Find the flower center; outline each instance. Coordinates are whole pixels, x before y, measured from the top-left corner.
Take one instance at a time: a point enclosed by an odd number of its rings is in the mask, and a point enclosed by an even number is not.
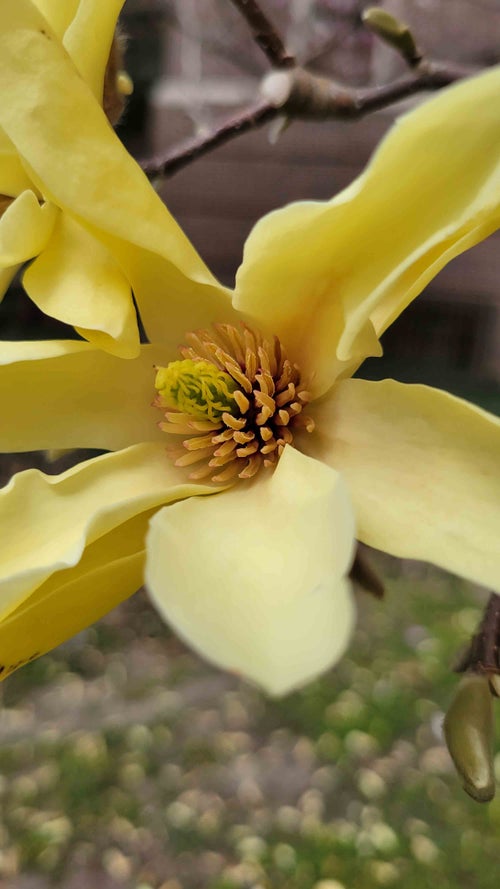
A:
[[[244,324],[239,328],[221,324],[214,326],[214,330],[202,330],[186,335],[187,344],[179,349],[183,359],[172,362],[164,368],[157,368],[155,387],[158,393],[154,405],[167,410],[159,427],[167,433],[185,437],[181,444],[169,447],[169,453],[176,466],[189,468],[189,478],[196,480],[209,478],[216,483],[225,483],[237,478],[245,479],[253,477],[260,469],[274,467],[286,444],[292,444],[295,430],[300,428],[312,433],[315,421],[303,414],[303,409],[310,399],[310,395],[302,385],[299,368],[289,360],[280,341],[275,337],[272,343]]]
[[[158,368],[155,384],[165,406],[201,420],[218,421],[226,411],[230,413],[235,409],[236,404],[233,393],[238,386],[230,375],[220,370],[211,362],[187,358],[183,360],[172,362],[165,368]]]

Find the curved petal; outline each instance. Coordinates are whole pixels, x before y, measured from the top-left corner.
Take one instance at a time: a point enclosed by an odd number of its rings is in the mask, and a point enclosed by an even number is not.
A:
[[[0,680],[18,668],[42,655],[96,621],[122,601],[130,596],[142,585],[145,550],[144,539],[152,511],[146,511],[124,523],[85,548],[81,559],[75,566],[61,570],[44,582],[4,619],[0,621]]]
[[[2,530],[0,558],[0,616],[5,617],[21,604],[38,586],[55,573],[78,564],[87,546],[135,516],[155,506],[195,495],[214,492],[212,488],[187,482],[183,473],[170,464],[161,445],[145,444],[83,462],[58,476],[47,476],[37,470],[28,470],[14,476],[6,487],[0,491],[0,518]]]
[[[3,342],[0,351],[0,399],[2,422],[0,426],[0,452],[16,452],[54,448],[91,448],[115,450],[142,442],[158,441],[166,447],[166,438],[157,425],[162,415],[153,407],[155,366],[167,363],[163,349],[142,345],[139,357],[128,361],[109,355],[86,343],[71,341],[50,341],[45,342]]]
[[[241,673],[265,688],[270,694],[283,694],[306,682],[335,663],[346,649],[353,623],[353,603],[346,575],[353,553],[354,525],[350,503],[340,475],[288,446],[273,474],[250,485],[241,484],[204,502],[193,499],[162,510],[153,517],[147,541],[146,583],[156,606],[178,633],[202,655],[222,668]]]
[[[496,68],[449,88],[400,119],[377,150],[364,175],[330,202],[302,202],[267,215],[257,224],[246,243],[243,262],[237,276],[234,305],[280,336],[306,376],[316,375],[310,386],[315,395],[321,395],[346,368],[377,352],[377,338],[440,269],[455,256],[487,236],[500,225],[500,117],[497,112],[500,83],[500,68]]]
[[[428,561],[500,592],[500,420],[476,407],[447,393],[421,385],[404,385],[391,380],[372,382],[355,379],[341,382],[324,401],[310,410],[317,422],[317,435],[312,452],[342,473],[348,484],[355,508],[359,540],[397,556]]]
[[[32,189],[32,184],[13,146],[8,144],[10,142],[4,134],[0,134],[0,194],[8,196],[15,197],[27,189]],[[6,140],[7,145],[3,144]]]
[[[81,0],[64,0],[64,3],[59,0],[32,0],[33,3],[41,13],[59,38],[62,38],[65,32],[76,13]]]
[[[0,303],[1,303],[5,294],[13,279],[22,266],[22,264],[17,264],[19,265],[9,267],[9,268],[0,269]]]
[[[149,252],[140,245],[140,249],[134,249],[124,241],[102,235],[94,228],[95,235],[100,238],[114,256],[132,285],[140,316],[150,341],[165,343],[169,350],[183,343],[186,331],[208,327],[215,323],[238,323],[241,317],[233,310],[229,291],[219,285],[206,283],[206,277],[196,271],[196,265],[201,262],[196,255],[196,262],[189,265],[182,263],[180,253],[178,265],[174,246],[165,241],[161,252]],[[142,220],[135,218],[137,227],[131,235],[137,243],[141,238]]]
[[[127,152],[111,128],[102,110],[56,40],[48,40],[38,28],[16,27],[16,9],[26,7],[26,0],[19,0],[0,23],[0,91],[10,99],[0,105],[0,123],[24,159],[27,169],[46,197],[88,225],[113,254],[133,288],[149,338],[157,341],[166,336],[174,336],[178,342],[186,330],[202,326],[213,320],[231,320],[233,314],[228,292],[218,284],[172,217],[139,167]]]
[[[79,328],[90,341],[97,340],[97,345],[123,358],[133,358],[139,353],[139,332],[129,283],[106,248],[66,213],[60,213],[49,244],[40,256],[32,263],[23,276],[23,284],[28,294],[44,313]]]
[[[100,0],[80,0],[77,12],[64,36],[63,44],[69,53],[76,67],[93,92],[98,101],[102,104],[104,76],[110,53],[111,46],[117,22],[124,0],[108,0],[104,3]]]
[[[45,248],[51,237],[58,215],[57,207],[49,203],[40,205],[36,196],[32,191],[26,190],[19,195],[5,211],[0,218],[0,266],[4,268],[23,263],[37,255]]]

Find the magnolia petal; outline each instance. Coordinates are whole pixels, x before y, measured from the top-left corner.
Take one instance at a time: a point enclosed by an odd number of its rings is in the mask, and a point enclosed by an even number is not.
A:
[[[32,190],[25,190],[8,207],[0,218],[0,266],[6,268],[23,263],[37,255],[45,248],[51,237],[58,215],[58,209],[51,204],[40,204]]]
[[[87,338],[92,341],[96,332],[97,345],[123,358],[135,357],[139,350],[139,336],[135,311],[129,283],[106,248],[69,215],[60,213],[50,242],[41,255],[30,266],[24,274],[23,283],[28,294],[44,313],[84,330]]]
[[[164,350],[147,345],[142,347],[138,358],[125,361],[105,353],[89,344],[75,341],[49,341],[45,342],[2,342],[0,361],[0,400],[2,416],[0,427],[0,452],[17,452],[55,448],[91,448],[115,450],[142,442],[159,441],[166,445],[166,438],[157,425],[162,413],[153,408],[155,365],[164,364]]]
[[[240,317],[232,308],[230,292],[218,284],[207,284],[207,276],[195,269],[202,262],[196,255],[196,261],[189,264],[182,262],[181,255],[176,255],[174,243],[170,248],[166,239],[162,252],[149,252],[145,249],[132,249],[123,241],[101,235],[96,228],[95,233],[108,247],[119,263],[132,285],[140,316],[150,341],[165,343],[170,352],[184,342],[185,333],[194,329],[205,328],[217,322],[238,324]],[[134,232],[130,235],[138,241],[143,227],[140,219],[136,218]]]
[[[0,123],[23,158],[27,169],[46,197],[86,223],[112,252],[132,286],[149,338],[157,341],[169,336],[180,342],[185,331],[208,323],[213,320],[230,320],[233,314],[228,291],[215,280],[144,175],[112,130],[101,108],[57,41],[47,39],[35,25],[22,27],[28,0],[19,0],[0,23],[0,91],[10,99],[0,105]]]
[[[64,3],[59,0],[32,0],[35,6],[37,7],[58,37],[62,38],[65,32],[76,13],[81,0],[64,0]]]
[[[156,506],[194,495],[213,492],[213,488],[189,483],[181,471],[172,466],[166,457],[162,444],[143,444],[84,462],[57,476],[47,476],[37,470],[28,470],[14,476],[6,487],[0,491],[0,521],[2,529],[0,561],[0,616],[5,617],[21,604],[40,584],[57,572],[78,564],[87,546],[137,515]]]
[[[213,663],[254,680],[271,694],[281,695],[306,682],[335,663],[343,653],[351,634],[354,612],[349,583],[346,578],[353,551],[354,525],[350,503],[340,475],[288,446],[273,475],[237,486],[203,503],[195,499],[161,510],[153,517],[147,541],[146,583],[156,606],[166,619],[194,649]]]
[[[5,212],[6,206],[6,198],[14,199],[26,190],[34,191],[35,188],[24,168],[15,147],[4,131],[0,127],[0,217]],[[42,197],[35,191],[36,198]]]
[[[144,540],[151,511],[147,511],[131,519],[86,547],[81,559],[75,566],[61,570],[44,582],[4,619],[0,621],[0,679],[4,679],[17,668],[47,652],[94,622],[136,591],[142,584],[145,548]]]
[[[102,104],[104,75],[119,14],[125,0],[108,0],[104,3],[100,0],[81,0],[75,16],[64,36],[63,44],[69,53],[78,70],[91,89],[98,101]]]
[[[250,233],[236,283],[234,306],[280,336],[307,378],[316,374],[309,385],[316,397],[326,391],[337,377],[369,355],[380,353],[376,339],[449,260],[493,232],[500,223],[500,117],[497,110],[500,87],[500,68],[496,68],[449,88],[400,119],[377,150],[364,175],[330,202],[301,202],[265,216]]]
[[[9,267],[9,268],[0,269],[0,302],[2,302],[4,296],[7,290],[15,276],[21,267],[22,263],[18,265]]]
[[[25,170],[13,146],[12,150],[7,146],[0,144],[0,195],[15,197],[27,189],[33,189],[32,183]]]
[[[140,348],[135,310],[129,304],[126,333],[123,339],[116,339],[109,334],[101,330],[97,330],[75,325],[75,331],[83,338],[96,347],[122,359],[126,359],[135,358]],[[120,284],[124,280],[120,272]],[[130,288],[127,284],[127,291],[130,295]],[[117,268],[113,267],[113,273]],[[120,288],[117,288],[117,294]],[[123,295],[123,291],[119,295]]]
[[[390,380],[371,382],[355,379],[341,382],[325,400],[311,411],[317,423],[316,441],[311,452],[342,473],[348,483],[355,509],[359,540],[399,557],[428,561],[500,592],[500,461],[500,420],[480,409],[447,393],[422,385],[406,385]]]

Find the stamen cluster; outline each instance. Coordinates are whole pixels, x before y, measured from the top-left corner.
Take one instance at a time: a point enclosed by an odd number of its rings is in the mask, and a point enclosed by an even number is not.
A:
[[[214,330],[200,330],[186,335],[187,345],[181,347],[180,352],[184,359],[211,363],[218,369],[228,374],[237,385],[232,394],[235,403],[234,412],[225,411],[217,420],[202,420],[179,410],[167,410],[159,427],[167,433],[186,436],[181,445],[169,447],[169,453],[176,466],[190,468],[189,477],[194,480],[208,479],[217,483],[226,483],[238,477],[242,479],[252,478],[262,468],[269,468],[276,464],[286,444],[292,444],[294,437],[293,432],[299,427],[309,432],[314,430],[314,421],[303,414],[303,409],[310,399],[310,395],[301,383],[299,368],[289,360],[277,336],[270,342],[244,324],[240,329],[226,324],[214,325]],[[167,407],[160,393],[153,404],[159,408]]]

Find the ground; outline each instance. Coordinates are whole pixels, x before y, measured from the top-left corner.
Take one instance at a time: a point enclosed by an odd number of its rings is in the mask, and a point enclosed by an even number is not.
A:
[[[15,674],[3,684],[3,707],[0,725],[0,787],[4,806],[0,841],[2,874],[9,889],[237,889],[368,889],[404,885],[405,889],[497,888],[500,857],[497,834],[500,823],[500,801],[480,806],[463,793],[442,742],[441,719],[458,680],[449,667],[480,617],[485,592],[429,567],[377,558],[389,584],[385,603],[359,595],[359,625],[348,655],[329,675],[280,701],[269,700],[252,687],[199,661],[168,631],[142,593],[64,646]]]

